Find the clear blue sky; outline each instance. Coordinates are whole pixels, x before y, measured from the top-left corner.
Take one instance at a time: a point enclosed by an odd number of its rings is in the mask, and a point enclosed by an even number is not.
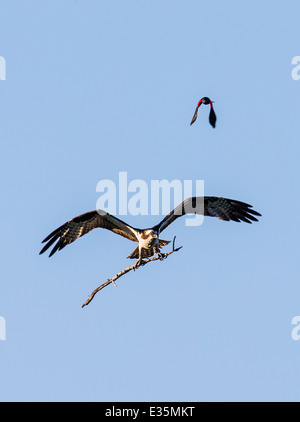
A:
[[[299,184],[300,82],[291,78],[291,59],[299,54],[299,2],[246,1],[213,2],[203,1],[74,1],[18,1],[1,3],[0,30],[0,55],[6,58],[6,81],[0,81],[1,197],[1,275],[0,314],[6,320],[6,341],[0,341],[0,401],[9,401],[298,401],[300,397],[300,343],[291,339],[292,317],[300,315],[299,242]],[[152,263],[119,279],[118,288],[109,285],[84,310],[80,307],[94,288],[129,264],[126,258],[136,245],[105,230],[96,230],[49,258],[39,254],[42,239],[58,226],[77,215],[94,209],[99,195],[95,188],[100,179],[118,180],[119,171],[128,171],[128,179],[205,180],[205,194],[232,198],[250,203],[264,216],[254,225],[207,219],[201,227],[186,227],[182,218],[165,230],[163,238],[171,240],[175,234],[182,250],[164,262]],[[208,125],[208,107],[201,108],[196,124],[189,126],[197,101],[205,95],[214,99],[218,119],[216,130]],[[134,226],[148,227],[159,221],[162,216],[132,216],[122,217]]]

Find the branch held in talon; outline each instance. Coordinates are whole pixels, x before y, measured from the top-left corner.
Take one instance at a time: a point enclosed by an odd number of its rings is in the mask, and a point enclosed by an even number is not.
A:
[[[89,304],[94,297],[96,293],[97,293],[101,290],[107,286],[112,283],[116,286],[115,281],[124,275],[133,270],[136,270],[137,268],[136,264],[133,265],[128,267],[122,270],[113,277],[102,284],[93,291],[87,300],[83,303],[82,308]],[[173,246],[172,250],[162,255],[161,257],[159,256],[148,258],[144,261],[142,261],[142,265],[146,265],[150,262],[152,262],[156,261],[160,259],[165,259],[169,256],[175,252],[178,252],[182,247],[182,246],[175,248],[175,241],[176,235],[173,240]]]

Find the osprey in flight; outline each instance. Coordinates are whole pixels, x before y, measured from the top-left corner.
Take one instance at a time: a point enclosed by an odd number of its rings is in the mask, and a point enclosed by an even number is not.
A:
[[[213,128],[215,128],[217,117],[216,119],[216,115],[214,111],[212,103],[213,103],[208,97],[204,97],[198,102],[194,115],[190,124],[191,125],[196,121],[198,114],[198,110],[202,103],[203,104],[208,105],[209,103],[210,107],[209,122]]]
[[[70,220],[55,230],[44,239],[42,243],[47,242],[39,254],[44,253],[47,249],[57,241],[50,253],[49,257],[66,246],[87,233],[96,228],[105,228],[132,241],[138,242],[138,246],[134,250],[127,258],[137,259],[136,266],[143,264],[142,258],[152,257],[156,252],[160,259],[164,258],[159,249],[171,242],[159,238],[161,232],[165,229],[179,217],[188,214],[196,214],[207,216],[216,217],[225,221],[234,221],[238,222],[243,221],[249,223],[253,221],[258,221],[256,217],[262,215],[253,210],[251,205],[239,201],[218,197],[206,197],[191,197],[185,200],[167,215],[163,219],[160,223],[151,228],[143,229],[135,228],[115,217],[101,210],[95,210],[78,216]]]

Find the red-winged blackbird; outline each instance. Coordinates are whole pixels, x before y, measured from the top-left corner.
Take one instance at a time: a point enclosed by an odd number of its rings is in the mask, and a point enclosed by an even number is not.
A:
[[[212,126],[214,128],[215,128],[217,117],[216,119],[216,115],[214,111],[212,103],[213,103],[208,97],[204,97],[198,102],[194,115],[190,124],[191,125],[196,121],[198,114],[198,110],[202,103],[203,104],[208,105],[209,103],[210,107],[209,122]]]

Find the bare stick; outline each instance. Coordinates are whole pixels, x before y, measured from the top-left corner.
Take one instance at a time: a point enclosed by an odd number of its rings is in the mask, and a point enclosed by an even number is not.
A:
[[[170,252],[163,254],[161,254],[161,257],[157,256],[143,260],[141,265],[137,267],[136,263],[124,269],[118,273],[113,277],[95,289],[91,294],[87,300],[83,303],[82,308],[87,305],[89,304],[96,294],[97,293],[105,287],[112,283],[116,286],[115,281],[119,278],[132,270],[135,270],[145,265],[150,262],[166,259],[167,257],[175,252],[179,251],[182,247],[182,246],[175,249],[175,241],[176,235],[173,240],[173,248]]]

